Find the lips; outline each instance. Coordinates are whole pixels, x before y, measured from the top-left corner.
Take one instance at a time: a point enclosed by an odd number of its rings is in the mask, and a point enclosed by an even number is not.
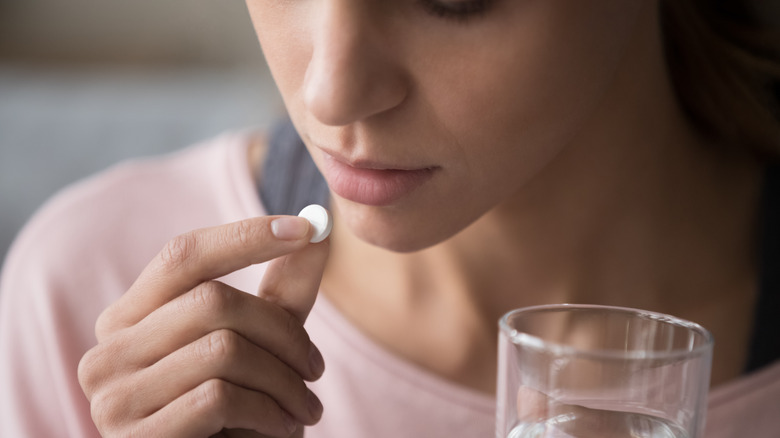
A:
[[[434,167],[404,168],[395,168],[391,165],[377,163],[359,162],[351,163],[327,151],[323,151],[323,174],[333,192],[343,198],[361,204],[373,206],[385,206],[393,204],[410,194],[429,180],[438,168]]]

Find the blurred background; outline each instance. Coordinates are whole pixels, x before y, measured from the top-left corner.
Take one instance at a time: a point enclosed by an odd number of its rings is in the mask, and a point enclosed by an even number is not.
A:
[[[140,0],[118,1],[92,0],[0,0],[0,262],[17,232],[41,204],[61,187],[129,157],[165,153],[229,130],[266,127],[281,115],[281,103],[266,67],[243,0]]]

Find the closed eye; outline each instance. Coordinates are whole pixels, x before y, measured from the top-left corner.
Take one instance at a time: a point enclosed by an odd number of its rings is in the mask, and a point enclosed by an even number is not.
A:
[[[464,21],[470,18],[483,14],[488,8],[493,0],[417,0],[425,10],[434,15],[443,18]]]

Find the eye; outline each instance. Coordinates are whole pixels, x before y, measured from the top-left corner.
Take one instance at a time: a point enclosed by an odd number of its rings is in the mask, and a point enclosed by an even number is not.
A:
[[[452,19],[460,21],[464,21],[470,18],[483,14],[488,8],[493,0],[418,0],[422,7],[432,14],[441,18]]]

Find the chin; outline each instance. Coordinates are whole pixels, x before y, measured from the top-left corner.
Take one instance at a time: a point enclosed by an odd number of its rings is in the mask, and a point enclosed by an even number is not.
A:
[[[387,232],[387,230],[382,230],[381,234],[367,230],[355,230],[355,235],[366,243],[397,253],[411,253],[425,249],[440,243],[445,239],[420,239],[408,234],[398,235],[392,232]]]
[[[350,205],[340,208],[341,218],[349,231],[361,240],[369,244],[397,253],[410,253],[426,249],[441,243],[452,237],[468,225],[471,221],[460,221],[450,215],[449,220],[445,221],[435,211],[427,212],[421,209],[408,209],[388,207],[375,207]]]

